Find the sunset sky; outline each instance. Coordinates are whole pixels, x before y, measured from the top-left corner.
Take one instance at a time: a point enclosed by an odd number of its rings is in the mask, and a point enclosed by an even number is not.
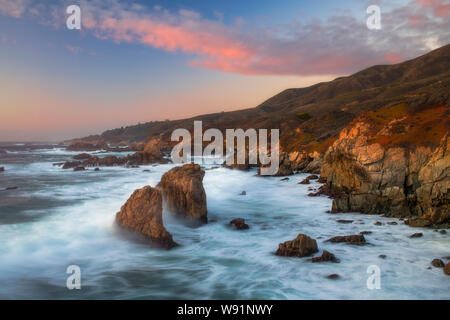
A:
[[[352,73],[375,64],[397,63],[450,43],[450,0],[398,0],[382,1],[346,0],[342,1],[328,0],[238,0],[113,0],[69,1],[0,0],[0,141],[56,141],[101,132],[106,129],[154,120],[177,119],[200,114],[253,107],[280,91],[290,87],[302,87]],[[73,4],[81,6],[82,30],[68,30],[66,26],[66,7]],[[366,9],[371,3],[381,7],[382,30],[368,30]]]

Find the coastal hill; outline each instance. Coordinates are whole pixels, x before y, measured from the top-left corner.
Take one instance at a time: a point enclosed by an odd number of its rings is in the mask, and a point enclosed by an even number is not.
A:
[[[304,150],[324,152],[336,138],[341,130],[361,113],[377,110],[401,103],[407,104],[409,109],[445,104],[449,101],[450,89],[450,44],[424,55],[399,64],[374,66],[347,77],[341,77],[329,82],[319,83],[310,87],[295,89],[287,89],[264,102],[257,107],[243,110],[202,115],[187,119],[167,121],[155,121],[106,131],[101,134],[70,141],[98,142],[102,141],[115,145],[129,145],[136,142],[145,142],[156,136],[162,136],[164,141],[169,139],[172,131],[178,128],[192,129],[194,120],[202,120],[204,129],[213,127],[218,129],[235,128],[280,128],[281,147],[287,152]]]
[[[334,199],[331,212],[359,212],[407,218],[406,222],[412,226],[450,226],[450,44],[419,57],[396,65],[374,66],[347,77],[341,77],[329,82],[317,84],[306,88],[285,90],[254,108],[244,110],[203,115],[188,119],[148,123],[107,131],[99,135],[71,141],[79,146],[89,143],[133,146],[136,150],[140,160],[145,154],[157,154],[163,149],[169,150],[174,143],[169,141],[172,131],[178,128],[193,129],[193,120],[203,120],[203,129],[216,128],[223,130],[227,128],[280,128],[280,167],[276,175],[283,176],[299,172],[320,173],[320,181],[326,183],[316,192],[312,192],[310,196],[327,195]],[[249,169],[247,164],[238,169]]]

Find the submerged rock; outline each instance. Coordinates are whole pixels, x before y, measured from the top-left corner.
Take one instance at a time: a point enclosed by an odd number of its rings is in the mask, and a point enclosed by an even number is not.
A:
[[[423,236],[423,233],[415,233],[411,235],[410,234],[410,238],[418,238]]]
[[[4,167],[0,167],[0,172],[4,172],[5,170],[5,168]]]
[[[80,166],[76,167],[72,170],[75,171],[85,171],[86,169],[84,167]]]
[[[315,180],[319,179],[319,176],[317,175],[311,175],[306,178],[310,180]]]
[[[444,262],[440,259],[433,259],[431,263],[433,267],[440,268],[444,268],[445,266]]]
[[[279,244],[279,247],[275,254],[281,256],[291,256],[300,257],[309,256],[314,253],[318,252],[317,244],[316,240],[315,240],[304,234],[299,234],[296,239]]]
[[[365,239],[363,235],[360,234],[358,235],[338,236],[330,238],[324,242],[340,243],[344,242],[345,243],[357,245],[362,245],[366,243]]]
[[[177,245],[173,240],[171,235],[165,228],[163,224],[162,211],[162,199],[161,192],[157,189],[147,186],[146,186],[140,189],[135,190],[127,201],[116,215],[116,223],[120,226],[134,231],[144,236],[148,239],[158,244],[167,249],[169,249]]]
[[[339,223],[348,224],[353,223],[354,220],[350,220],[340,219],[335,221]]]
[[[336,258],[335,255],[325,250],[324,249],[321,256],[312,258],[312,262],[314,263],[319,262],[324,262],[331,261],[329,262],[339,263],[339,259]]]
[[[242,191],[240,194],[240,195],[245,196],[247,194],[246,191]]]
[[[171,169],[162,176],[161,180],[157,186],[162,191],[166,207],[175,214],[189,219],[198,220],[207,223],[207,207],[206,194],[202,183],[205,173],[198,164],[193,164],[193,163]]]
[[[332,280],[336,280],[340,278],[341,277],[337,274],[331,274],[325,277]]]
[[[245,219],[241,218],[237,218],[230,221],[230,225],[232,225],[238,230],[244,230],[249,229],[249,228],[248,224],[245,223]]]
[[[372,234],[372,231],[361,231],[360,234],[363,235],[367,235]]]

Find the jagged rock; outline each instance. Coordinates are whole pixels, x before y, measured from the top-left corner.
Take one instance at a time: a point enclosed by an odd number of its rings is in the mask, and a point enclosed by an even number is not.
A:
[[[444,268],[445,266],[444,262],[442,260],[438,259],[433,259],[431,263],[433,267],[440,268]]]
[[[333,190],[327,185],[321,185],[323,186],[319,187],[318,191],[314,193],[309,193],[308,196],[313,197],[319,196],[322,195],[328,196],[331,199],[336,199],[341,197],[344,195],[341,191]],[[332,207],[332,213],[335,213],[340,212],[336,210],[336,208]]]
[[[140,189],[135,190],[127,201],[116,215],[116,223],[120,226],[130,229],[143,235],[147,238],[167,249],[169,249],[177,245],[173,240],[171,235],[165,228],[163,224],[162,213],[162,199],[161,192],[157,189],[147,186],[146,186]]]
[[[448,133],[443,136],[437,148],[427,143],[405,144],[391,143],[389,137],[397,135],[399,131],[395,131],[399,127],[406,132],[411,128],[407,125],[415,120],[410,120],[416,115],[411,115],[404,111],[397,111],[406,114],[403,118],[396,118],[392,120],[374,121],[371,115],[361,115],[341,132],[339,137],[326,152],[322,160],[321,177],[327,178],[327,184],[331,189],[345,192],[344,196],[333,200],[333,209],[337,212],[358,212],[374,214],[386,213],[390,216],[401,217],[416,217],[407,224],[413,226],[427,226],[437,224],[450,223],[450,211],[449,207],[450,199],[450,141]],[[400,106],[392,106],[393,110],[402,110]],[[422,122],[416,122],[415,127],[420,126]]]
[[[310,180],[307,178],[305,178],[305,179],[299,182],[299,184],[310,184]]]
[[[72,170],[75,171],[85,171],[86,169],[84,167],[80,166],[76,167]]]
[[[412,227],[427,227],[431,225],[432,224],[430,221],[420,218],[412,218],[410,219],[406,219],[404,223]]]
[[[300,257],[309,256],[314,253],[318,252],[317,244],[316,240],[313,239],[304,234],[299,234],[296,239],[279,244],[279,247],[275,254],[281,256],[291,256]]]
[[[232,225],[238,230],[244,230],[249,229],[249,228],[248,224],[245,223],[245,219],[241,218],[237,218],[230,221],[230,225]]]
[[[423,233],[415,233],[411,235],[410,234],[410,238],[418,238],[423,236]]]
[[[345,243],[357,245],[362,245],[366,243],[365,239],[363,235],[359,234],[360,235],[339,236],[336,236],[329,239],[324,242],[340,243],[344,242]]]
[[[312,258],[312,262],[314,263],[319,262],[325,262],[330,261],[336,263],[340,262],[339,261],[333,254],[325,250],[324,249],[321,256]]]
[[[178,215],[187,218],[207,222],[207,207],[206,194],[202,183],[205,173],[198,164],[192,164],[176,167],[170,170],[163,175],[157,187],[162,190],[165,203],[169,210]]]

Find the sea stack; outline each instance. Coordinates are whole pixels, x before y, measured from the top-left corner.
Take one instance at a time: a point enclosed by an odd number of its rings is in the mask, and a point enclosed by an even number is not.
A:
[[[207,209],[206,194],[203,185],[203,178],[206,172],[197,164],[190,163],[179,167],[176,167],[167,172],[162,176],[161,180],[157,186],[162,192],[167,209],[179,216],[193,220],[200,221],[206,223],[207,221]]]
[[[134,231],[145,236],[145,237],[164,248],[169,249],[177,245],[173,240],[171,235],[165,228],[163,224],[162,213],[162,196],[159,190],[146,185],[145,187],[135,190],[131,196],[116,215],[116,223],[120,226]]]

